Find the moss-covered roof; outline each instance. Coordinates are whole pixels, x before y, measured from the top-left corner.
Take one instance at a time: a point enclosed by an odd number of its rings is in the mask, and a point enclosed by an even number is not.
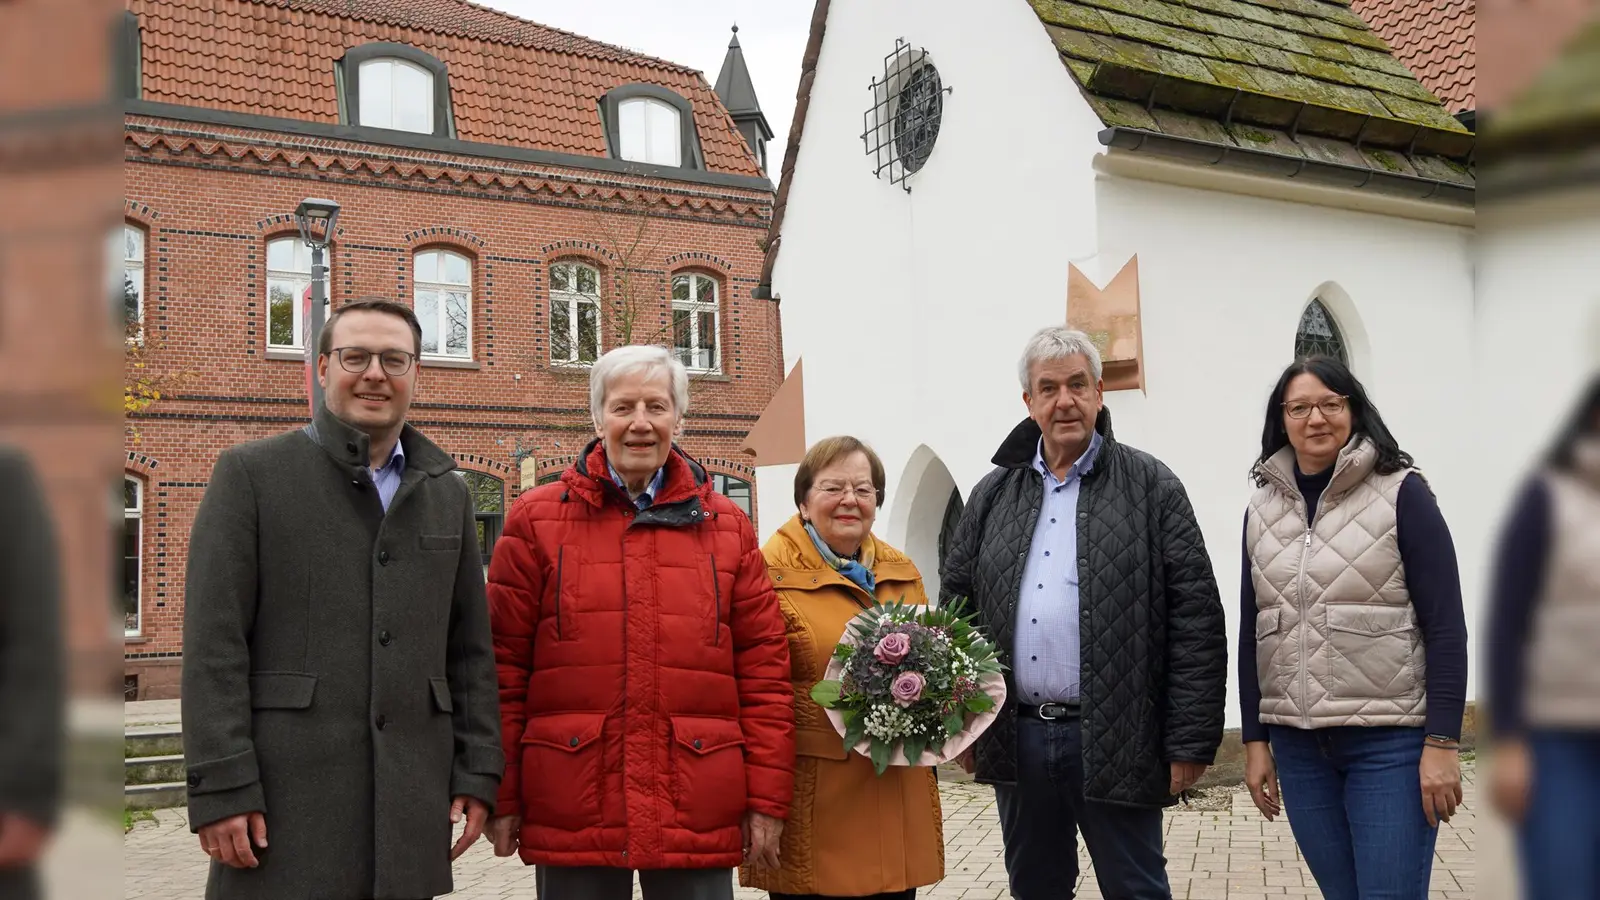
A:
[[[1473,179],[1463,163],[1472,155],[1473,137],[1391,52],[1386,44],[1341,0],[1029,0],[1087,99],[1106,125],[1429,178],[1470,185]]]
[[[1516,155],[1561,153],[1600,146],[1600,21],[1581,31],[1522,94],[1496,111],[1486,126],[1483,137],[1487,149]]]

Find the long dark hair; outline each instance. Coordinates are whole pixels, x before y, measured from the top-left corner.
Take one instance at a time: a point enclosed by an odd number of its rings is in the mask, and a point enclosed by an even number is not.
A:
[[[1583,439],[1596,433],[1596,421],[1600,416],[1600,373],[1595,374],[1584,393],[1547,455],[1546,463],[1550,468],[1562,471],[1571,471],[1574,466],[1574,456],[1577,444]]]
[[[1352,438],[1363,434],[1375,444],[1377,459],[1375,469],[1379,474],[1391,474],[1413,466],[1413,458],[1401,449],[1360,382],[1340,360],[1326,356],[1314,356],[1298,360],[1284,370],[1268,399],[1262,436],[1261,454],[1252,469],[1252,476],[1259,487],[1267,483],[1260,466],[1290,443],[1283,419],[1285,413],[1282,405],[1288,385],[1296,377],[1302,374],[1311,374],[1320,380],[1333,392],[1347,397],[1352,421]]]

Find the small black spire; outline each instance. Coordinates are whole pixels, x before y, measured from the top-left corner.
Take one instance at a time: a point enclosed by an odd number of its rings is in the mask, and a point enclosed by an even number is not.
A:
[[[754,90],[753,83],[737,35],[739,30],[736,22],[732,27],[732,37],[714,89],[719,98],[727,109],[758,160],[765,161],[764,144],[772,139],[773,133],[764,116]]]

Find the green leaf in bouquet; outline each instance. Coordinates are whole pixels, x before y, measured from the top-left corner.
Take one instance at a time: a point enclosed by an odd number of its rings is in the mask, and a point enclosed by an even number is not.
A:
[[[812,689],[810,693],[811,698],[821,706],[825,708],[834,708],[839,700],[842,686],[840,681],[832,680],[824,680],[817,683]]]
[[[977,693],[967,698],[965,705],[966,710],[971,713],[978,714],[984,713],[993,708],[993,699],[986,694],[982,693]]]
[[[914,765],[924,752],[928,743],[925,737],[919,734],[914,734],[906,737],[902,744],[907,760]]]
[[[888,767],[889,759],[892,753],[892,745],[884,740],[874,738],[871,745],[871,758],[877,775],[882,776]]]
[[[962,731],[965,726],[965,713],[961,710],[956,710],[944,718],[944,728],[947,736],[954,736]]]
[[[859,744],[866,735],[865,728],[865,717],[857,711],[852,711],[852,715],[847,715],[845,731],[843,737],[843,741],[847,752]]]

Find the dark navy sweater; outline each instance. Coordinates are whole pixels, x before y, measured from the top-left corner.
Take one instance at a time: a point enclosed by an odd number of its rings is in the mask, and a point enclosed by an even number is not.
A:
[[[1552,538],[1552,502],[1547,484],[1542,478],[1533,478],[1525,485],[1502,532],[1496,558],[1490,598],[1488,662],[1487,672],[1493,731],[1499,736],[1515,735],[1524,728],[1525,663],[1534,610],[1543,592]]]
[[[1430,489],[1414,472],[1403,481],[1397,500],[1397,541],[1405,572],[1406,584],[1425,646],[1427,711],[1424,731],[1459,739],[1464,710],[1467,678],[1467,634],[1457,559],[1451,535]],[[1243,545],[1238,666],[1242,716],[1241,738],[1244,742],[1267,741],[1267,727],[1258,721],[1261,694],[1256,667],[1255,621],[1257,610],[1247,533]],[[1309,517],[1314,518],[1321,495],[1331,481],[1334,466],[1310,477],[1295,469],[1296,481],[1305,500]]]

